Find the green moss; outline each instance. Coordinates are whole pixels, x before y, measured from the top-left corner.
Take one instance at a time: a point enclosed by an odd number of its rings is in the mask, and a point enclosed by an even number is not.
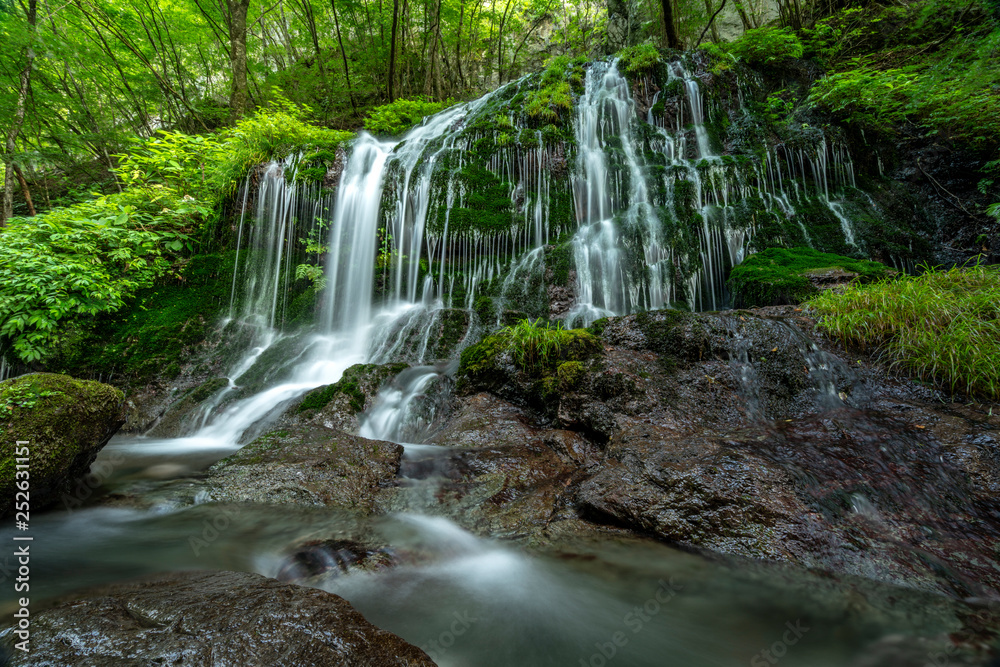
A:
[[[529,91],[525,98],[525,111],[529,119],[539,124],[566,124],[571,119],[573,103],[572,95],[574,91],[581,92],[583,84],[583,61],[579,59],[573,60],[568,56],[557,56],[547,60],[546,69],[542,74],[537,89]]]
[[[229,386],[229,379],[222,377],[211,379],[194,388],[189,394],[189,398],[196,403],[201,403],[220,390]]]
[[[296,409],[297,413],[321,409],[341,394],[348,396],[350,409],[355,413],[361,413],[366,407],[365,387],[374,391],[386,381],[408,367],[405,363],[383,365],[373,364],[357,364],[346,369],[338,382],[318,388],[308,393]]]
[[[327,174],[335,165],[338,159],[336,150],[322,149],[303,154],[298,160],[295,169],[289,169],[285,171],[286,179],[290,180],[294,178],[294,182],[311,182],[322,183],[325,179]]]
[[[134,301],[117,313],[103,315],[68,330],[63,334],[54,354],[46,363],[46,368],[82,377],[117,376],[121,382],[143,382],[155,376],[167,377],[180,371],[179,362],[185,354],[207,338],[224,307],[228,306],[233,272],[234,253],[195,256],[179,269],[178,275],[161,281],[154,287],[139,291]]]
[[[567,285],[569,282],[569,273],[573,266],[573,261],[574,257],[572,243],[566,242],[547,248],[545,259],[546,265],[552,272],[552,284],[557,285]]]
[[[712,352],[708,333],[701,319],[696,315],[686,311],[665,309],[656,311],[636,313],[635,322],[646,338],[648,349],[660,354],[660,362],[666,370],[670,371],[680,364],[704,359]]]
[[[478,343],[464,350],[461,356],[459,373],[474,376],[495,371],[503,361],[504,356],[509,357],[519,369],[531,375],[543,376],[555,373],[560,365],[566,362],[581,362],[591,359],[602,352],[603,346],[593,334],[584,329],[567,330],[560,327],[550,327],[539,321],[522,320],[515,325],[506,327],[496,334],[488,336]]]
[[[26,441],[29,452],[32,509],[39,510],[52,501],[78,477],[85,474],[96,453],[121,423],[122,392],[107,385],[56,374],[29,374],[0,383],[0,491],[0,516],[8,513],[13,507],[17,458],[17,441]]]
[[[646,43],[627,47],[620,50],[616,55],[619,60],[619,69],[631,73],[643,72],[648,71],[656,67],[661,61],[661,57],[659,52],[652,44]]]
[[[818,291],[809,278],[830,270],[839,270],[857,274],[859,282],[869,282],[886,277],[892,272],[886,267],[879,263],[820,252],[809,248],[797,248],[787,249],[773,248],[750,256],[743,263],[732,270],[728,284],[739,306],[762,306],[789,303],[800,303]]]
[[[556,372],[556,376],[559,381],[559,386],[562,391],[569,391],[577,387],[585,374],[585,367],[580,361],[568,361],[559,365]]]

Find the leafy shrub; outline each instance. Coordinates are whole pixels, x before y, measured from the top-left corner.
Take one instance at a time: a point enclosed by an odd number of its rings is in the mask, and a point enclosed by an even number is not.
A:
[[[868,286],[854,285],[841,294],[826,292],[809,301],[809,305],[820,317],[819,326],[832,336],[853,345],[883,353],[897,367],[951,390],[983,395],[995,399],[1000,397],[1000,268],[976,266],[969,268],[956,268],[946,271],[927,268],[922,276],[881,282]]]
[[[287,105],[276,110],[263,111],[242,120],[236,126],[205,137],[165,131],[136,144],[129,154],[119,156],[118,178],[128,187],[122,193],[104,196],[27,219],[14,217],[0,233],[0,348],[10,345],[18,357],[28,363],[42,358],[58,342],[62,325],[68,319],[117,311],[140,290],[166,275],[180,255],[195,251],[200,228],[217,214],[218,205],[238,187],[251,167],[270,158],[311,147],[335,147],[352,135],[311,126],[302,120],[303,111]]]
[[[148,286],[169,270],[168,250],[181,250],[189,238],[183,231],[184,215],[177,210],[198,214],[206,211],[184,201],[171,199],[164,189],[135,189],[124,194],[104,197],[69,208],[59,209],[30,219],[13,218],[0,236],[0,336],[12,342],[17,356],[28,362],[40,359],[58,336],[60,321],[73,316],[88,316],[119,309],[137,289]]]
[[[790,59],[802,58],[804,47],[795,32],[787,28],[763,27],[746,31],[739,39],[730,44],[726,45],[727,50],[738,58],[752,65],[772,65]]]
[[[626,47],[620,50],[615,56],[619,61],[619,68],[630,73],[640,72],[649,70],[659,64],[661,59],[659,51],[651,44],[647,43]]]
[[[801,302],[818,291],[808,277],[834,268],[858,274],[858,281],[869,282],[889,276],[889,269],[880,263],[863,260],[857,260],[834,254],[820,252],[809,248],[772,248],[749,256],[744,262],[732,269],[728,283],[729,288],[734,294],[738,305],[743,307],[777,305]]]
[[[1000,87],[1000,69],[996,64],[996,54],[1000,48],[1000,28],[974,38],[967,35],[958,36],[935,52],[918,59],[903,59],[898,67],[860,65],[854,60],[851,68],[828,75],[814,86],[808,100],[812,107],[882,131],[890,131],[895,124],[910,122],[922,125],[932,134],[944,134],[979,148],[1000,146],[1000,97],[996,92]],[[880,59],[889,63],[898,61],[889,53]]]
[[[453,100],[448,100],[444,102],[436,102],[426,101],[421,98],[409,99],[398,99],[391,103],[373,108],[364,122],[365,128],[373,134],[387,136],[395,136],[403,133],[421,122],[423,118],[437,113],[454,104]]]

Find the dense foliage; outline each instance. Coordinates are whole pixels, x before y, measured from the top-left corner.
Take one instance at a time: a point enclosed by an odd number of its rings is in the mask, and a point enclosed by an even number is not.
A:
[[[395,136],[401,134],[412,127],[420,123],[423,118],[434,114],[451,105],[452,101],[436,102],[426,101],[418,98],[413,100],[401,99],[372,109],[364,123],[366,129],[377,135]]]
[[[853,345],[882,353],[897,367],[952,390],[1000,399],[1000,267],[975,266],[970,268],[956,268],[946,271],[928,268],[922,276],[849,287],[843,294],[827,292],[812,300],[809,305],[820,317],[819,326],[831,335]]]
[[[0,339],[12,345],[19,359],[30,362],[41,358],[60,337],[63,320],[117,310],[140,289],[148,287],[172,270],[174,261],[197,250],[203,231],[215,222],[222,199],[233,193],[251,166],[269,158],[287,155],[292,149],[333,148],[351,135],[312,126],[302,121],[297,110],[291,107],[276,111],[258,113],[239,122],[235,127],[204,137],[166,131],[136,145],[130,153],[122,155],[116,173],[125,187],[123,192],[96,198],[29,218],[13,218],[0,236]]]

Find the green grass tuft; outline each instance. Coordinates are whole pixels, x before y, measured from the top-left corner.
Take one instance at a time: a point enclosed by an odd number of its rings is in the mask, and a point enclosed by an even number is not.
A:
[[[1000,267],[975,266],[970,268],[955,268],[947,271],[928,268],[922,276],[883,281],[872,285],[853,285],[841,294],[827,292],[816,297],[807,304],[820,316],[819,327],[830,335],[852,345],[883,353],[895,367],[955,392],[959,391],[995,399],[1000,398]]]

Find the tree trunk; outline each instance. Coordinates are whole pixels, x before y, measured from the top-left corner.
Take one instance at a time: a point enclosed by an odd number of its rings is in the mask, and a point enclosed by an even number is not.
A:
[[[247,17],[250,0],[226,0],[228,11],[228,15],[230,46],[230,58],[232,74],[232,86],[230,100],[230,116],[234,120],[242,116],[248,108],[249,104],[247,69]]]
[[[713,42],[718,43],[721,41],[718,29],[715,24],[714,20],[718,12],[713,10],[712,0],[705,0],[706,15],[709,19],[708,27],[710,28]],[[693,46],[697,47],[697,43]],[[702,42],[700,38],[699,43]]]
[[[708,23],[695,44],[696,48],[704,39],[706,32],[711,28],[713,36],[713,40],[716,44],[720,41],[717,29],[715,27],[715,20],[725,7],[728,0],[722,0],[719,8],[712,13],[708,20]],[[706,5],[710,7],[709,0],[706,0]]]
[[[35,55],[33,46],[30,42],[25,49],[25,63],[20,75],[14,117],[10,120],[5,140],[5,173],[2,202],[0,206],[0,227],[4,226],[13,213],[13,196],[15,173],[15,167],[13,157],[16,150],[16,143],[25,117],[27,100],[30,88],[30,79]],[[28,5],[25,9],[27,22],[33,35],[36,23],[37,9],[37,0],[29,0]]]
[[[747,31],[755,27],[751,22],[742,4],[739,0],[736,0],[735,5],[745,31]]]
[[[337,38],[341,53],[344,71],[350,102],[356,116],[360,117],[355,101],[352,89],[348,64],[341,34],[339,20],[336,9],[336,4],[335,0],[331,0],[331,5],[335,26]]]
[[[661,0],[667,46],[672,49],[680,49],[681,45],[680,40],[678,35],[674,18],[674,11],[673,0]]]
[[[29,212],[29,216],[35,216],[36,213],[28,185],[21,169],[16,163],[12,163],[13,168],[22,190],[22,192],[27,204]]]
[[[396,58],[396,50],[397,32],[399,13],[399,0],[393,0],[393,14],[391,30],[390,58],[388,76],[388,103],[394,102],[394,85]]]

